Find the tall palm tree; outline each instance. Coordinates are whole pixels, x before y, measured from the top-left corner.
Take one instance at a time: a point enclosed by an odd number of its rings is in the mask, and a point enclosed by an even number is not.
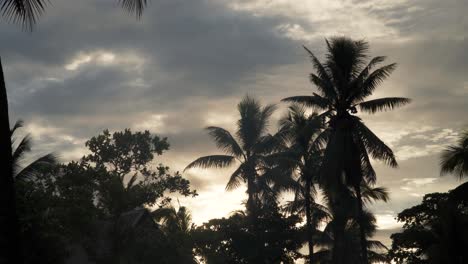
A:
[[[247,184],[247,190],[248,198],[246,206],[249,214],[255,219],[256,208],[258,204],[259,182],[259,176],[268,156],[275,148],[275,137],[268,133],[269,120],[276,107],[272,105],[261,106],[259,102],[250,96],[245,96],[237,107],[240,114],[240,118],[237,122],[237,130],[234,137],[229,131],[220,127],[211,126],[206,128],[209,134],[214,140],[218,148],[227,153],[223,155],[212,155],[201,157],[190,163],[185,169],[186,170],[197,167],[206,168],[224,168],[232,166],[236,163],[239,164],[236,170],[232,173],[226,186],[226,190],[232,190],[239,187],[242,181]]]
[[[324,127],[323,117],[316,114],[307,115],[304,108],[298,105],[291,105],[288,114],[280,120],[280,135],[289,147],[283,154],[285,159],[282,163],[293,167],[289,170],[293,175],[291,176],[297,180],[297,184],[295,190],[295,200],[286,207],[290,210],[305,216],[306,220],[307,239],[309,252],[308,259],[308,263],[314,263],[314,247],[313,236],[319,223],[329,216],[324,208],[315,202],[316,189],[314,185],[318,183],[318,175],[322,154],[322,148],[326,142],[325,133],[321,133]]]
[[[336,193],[333,202],[340,206],[340,194],[345,193],[344,186],[349,186],[353,188],[358,197],[358,207],[359,215],[363,216],[361,192],[360,188],[363,181],[371,184],[375,182],[376,176],[370,161],[370,157],[383,161],[391,167],[398,167],[393,151],[370,130],[356,114],[358,110],[370,113],[392,109],[409,103],[411,99],[399,97],[387,97],[365,101],[375,90],[380,83],[387,78],[396,67],[394,63],[375,68],[386,59],[381,56],[375,57],[367,61],[369,45],[364,41],[356,41],[343,37],[326,40],[328,50],[325,63],[322,64],[310,50],[304,47],[309,54],[316,72],[310,75],[310,80],[318,88],[318,93],[314,93],[310,96],[296,96],[283,99],[285,101],[299,103],[316,109],[325,111],[323,115],[329,117],[328,128],[329,137],[322,165],[322,181],[329,188],[334,188]],[[344,221],[337,221],[339,226],[336,231],[337,237],[335,241],[334,262],[339,264],[347,262],[341,253],[344,249],[344,244],[339,238],[344,231]],[[365,233],[362,227],[360,232],[362,253],[362,263],[367,264],[367,250]]]
[[[258,219],[259,209],[264,198],[271,200],[272,195],[263,195],[267,181],[260,175],[264,175],[266,165],[271,163],[269,156],[278,146],[276,137],[268,133],[269,120],[275,109],[275,105],[267,105],[262,107],[258,101],[246,95],[238,105],[238,109],[240,117],[237,123],[237,130],[234,137],[229,131],[222,128],[210,126],[206,128],[209,134],[216,143],[217,147],[227,153],[223,155],[211,155],[198,158],[187,166],[185,170],[196,167],[207,168],[225,168],[233,165],[237,162],[238,168],[232,173],[226,186],[226,190],[232,190],[239,187],[242,182],[246,183],[248,197],[246,205],[247,212],[249,217],[253,232],[258,237],[262,235],[259,230]],[[256,263],[261,263],[265,262],[265,258],[263,250],[265,245],[257,245]]]
[[[2,201],[0,211],[0,261],[3,257],[9,263],[23,263],[19,235],[19,228],[18,219],[16,211],[14,182],[13,177],[13,161],[11,145],[7,92],[4,77],[2,63],[0,57],[0,156],[0,200]],[[39,17],[45,10],[48,0],[0,0],[0,9],[1,15],[13,22],[20,25],[25,29],[31,30]],[[134,13],[139,17],[147,4],[147,0],[118,0],[124,9]]]

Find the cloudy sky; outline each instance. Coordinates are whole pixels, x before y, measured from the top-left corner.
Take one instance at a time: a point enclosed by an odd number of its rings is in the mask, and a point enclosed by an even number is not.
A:
[[[285,110],[279,100],[287,96],[310,94],[315,89],[307,82],[311,66],[301,45],[305,45],[323,59],[325,37],[344,36],[370,41],[372,55],[387,55],[390,62],[398,62],[398,69],[378,90],[374,96],[405,96],[413,99],[413,103],[401,109],[372,116],[362,115],[368,126],[393,148],[398,157],[400,169],[390,169],[377,162],[378,184],[390,189],[392,201],[374,206],[380,225],[379,237],[388,243],[388,235],[399,226],[393,218],[402,209],[420,202],[424,193],[448,190],[461,183],[452,177],[439,177],[438,156],[443,147],[455,141],[459,131],[468,125],[468,31],[467,0],[304,0],[151,0],[140,21],[118,8],[117,1],[105,0],[57,0],[52,2],[32,34],[2,20],[0,24],[0,52],[4,66],[10,101],[12,120],[23,119],[34,138],[36,153],[57,152],[64,161],[79,158],[84,152],[84,141],[104,129],[119,130],[126,128],[151,131],[168,137],[173,148],[161,159],[175,170],[181,170],[197,156],[219,153],[202,128],[210,124],[233,129],[237,118],[236,104],[247,93],[261,99],[262,103],[278,103],[281,107],[275,115],[275,121]],[[230,170],[192,170],[186,174],[200,194],[198,198],[180,201],[191,208],[194,220],[197,224],[214,217],[222,217],[241,207],[245,189],[232,192],[223,191]]]

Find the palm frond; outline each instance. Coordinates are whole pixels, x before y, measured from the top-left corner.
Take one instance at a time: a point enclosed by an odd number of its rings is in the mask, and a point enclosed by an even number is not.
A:
[[[441,156],[441,160],[440,164],[441,168],[440,172],[442,176],[443,175],[452,173],[459,177],[460,179],[464,177],[468,176],[468,148],[456,145],[458,146],[450,146],[446,148],[443,152]]]
[[[131,13],[134,13],[138,16],[136,17],[141,17],[143,11],[147,5],[147,0],[119,0],[119,1],[124,9]]]
[[[366,184],[362,184],[361,187],[361,195],[364,202],[368,203],[372,203],[376,201],[380,201],[387,202],[389,201],[389,193],[387,189],[383,187],[372,187]]]
[[[29,135],[25,135],[27,136],[23,137],[19,144],[15,148],[12,156],[13,162],[18,164],[24,156],[25,154],[31,150],[31,138]]]
[[[134,173],[134,174],[130,179],[127,184],[127,185],[126,189],[128,190],[132,188],[135,183],[137,179],[137,173]]]
[[[364,82],[368,77],[370,72],[373,68],[373,67],[382,62],[385,61],[386,57],[384,56],[378,56],[371,59],[371,60],[363,70],[357,76],[357,77],[352,80],[350,84],[348,101],[351,103],[355,101],[356,97],[361,95],[362,86]]]
[[[225,190],[227,191],[231,191],[238,188],[241,184],[241,181],[243,181],[244,175],[243,176],[244,172],[245,164],[241,164],[231,175],[227,184],[226,185]]]
[[[366,126],[360,121],[356,121],[355,124],[357,130],[369,154],[375,159],[383,161],[387,164],[392,167],[397,167],[398,165],[395,157],[393,152],[390,147],[389,147],[381,140]]]
[[[12,22],[16,24],[20,24],[24,29],[31,30],[38,20],[39,16],[43,14],[45,8],[49,1],[47,0],[0,0],[0,10],[5,17]]]
[[[313,109],[322,110],[328,109],[330,107],[330,103],[329,100],[319,95],[315,94],[311,95],[313,96],[298,96],[288,97],[281,100],[281,101],[286,102],[298,103],[313,108]]]
[[[185,167],[184,171],[185,171],[191,168],[197,168],[195,167],[206,168],[223,168],[227,167],[231,165],[235,162],[235,157],[227,155],[212,155],[208,156],[200,157]]]
[[[391,263],[390,260],[386,254],[382,253],[374,252],[376,251],[369,250],[368,253],[368,260],[372,263]]]
[[[42,169],[46,168],[47,167],[52,166],[57,163],[57,159],[56,155],[52,154],[47,154],[35,160],[25,167],[16,173],[15,178],[15,179],[20,180],[28,179],[37,175],[37,173],[40,173]]]
[[[363,141],[360,139],[358,139],[358,145],[361,158],[361,169],[363,178],[366,182],[367,183],[371,184],[375,184],[376,180],[376,173],[372,165],[366,148]]]
[[[376,249],[381,250],[388,250],[388,247],[386,246],[381,242],[377,240],[367,240],[367,244],[369,249],[372,250]]]
[[[238,129],[236,135],[241,140],[242,144],[242,148],[245,150],[251,150],[254,145],[260,137],[263,130],[260,123],[262,109],[259,102],[255,99],[247,95],[241,101],[238,105],[238,110],[241,118],[237,121]]]
[[[407,98],[395,97],[387,97],[385,98],[381,98],[367,101],[359,103],[358,105],[361,110],[366,112],[373,113],[380,111],[384,111],[391,110],[397,107],[405,105],[411,102],[411,99]]]
[[[266,169],[262,177],[267,184],[273,186],[274,190],[278,192],[283,191],[293,191],[299,189],[298,183],[291,176],[291,171],[287,168],[282,168],[280,165],[275,167]]]
[[[11,129],[11,136],[13,136],[17,130],[23,127],[24,123],[22,120],[17,120],[14,125]]]
[[[304,48],[308,53],[310,57],[317,74],[311,74],[310,77],[310,81],[316,85],[318,89],[322,92],[325,97],[330,98],[336,98],[337,94],[331,78],[329,73],[328,73],[326,69],[313,53],[313,52],[308,49],[307,47],[303,46]]]
[[[392,64],[387,65],[377,69],[371,73],[369,75],[363,82],[360,88],[358,93],[354,95],[354,102],[359,102],[363,100],[368,96],[370,96],[374,91],[376,87],[380,84],[395,70],[397,65],[396,63],[392,63]]]
[[[206,128],[209,132],[208,132],[210,136],[214,139],[217,146],[219,148],[225,151],[229,154],[239,157],[243,156],[243,152],[241,148],[230,132],[222,128],[218,127],[211,126]]]
[[[273,104],[268,104],[261,109],[258,122],[257,128],[260,136],[267,132],[267,130],[269,126],[269,122],[272,115],[277,108],[277,106]]]
[[[282,151],[286,149],[286,147],[283,140],[282,135],[283,134],[278,134],[273,135],[269,134],[265,135],[258,139],[258,140],[254,145],[252,149],[255,153],[260,155],[264,154],[268,154],[274,152]]]
[[[168,206],[170,207],[163,207],[159,208],[152,212],[151,213],[152,217],[158,222],[162,222],[163,225],[167,225],[169,224],[173,226],[176,226],[177,218],[177,214],[176,209],[172,206]]]

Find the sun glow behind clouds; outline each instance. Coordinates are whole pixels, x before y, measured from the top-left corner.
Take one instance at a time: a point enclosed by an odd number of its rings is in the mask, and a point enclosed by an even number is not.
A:
[[[76,70],[81,66],[92,62],[105,65],[107,64],[111,64],[115,61],[116,55],[110,52],[102,51],[95,51],[97,52],[87,53],[81,53],[76,56],[69,64],[65,65],[65,69],[72,71]]]
[[[392,214],[394,213],[390,213],[386,214],[377,214],[375,215],[377,222],[378,229],[391,229],[398,228],[402,226],[402,223],[400,223],[396,220],[394,215]]]
[[[140,66],[144,63],[144,59],[140,56],[131,52],[120,52],[117,57],[116,52],[112,51],[102,50],[95,50],[97,51],[80,52],[71,59],[64,67],[67,71],[75,71],[84,66],[92,64],[102,66],[110,65],[114,65],[118,63],[121,63],[129,65]]]

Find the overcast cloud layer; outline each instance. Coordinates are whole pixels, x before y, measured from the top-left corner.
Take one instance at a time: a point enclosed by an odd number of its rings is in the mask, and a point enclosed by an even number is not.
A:
[[[311,67],[301,45],[306,45],[321,58],[324,52],[324,38],[343,35],[355,38],[364,38],[370,42],[372,55],[384,55],[400,65],[391,78],[378,89],[375,96],[405,96],[413,99],[413,103],[405,108],[372,116],[362,115],[367,124],[395,150],[401,167],[395,170],[377,163],[378,183],[391,191],[391,203],[374,205],[382,231],[377,235],[387,243],[390,232],[400,226],[392,219],[402,209],[420,202],[424,193],[448,190],[461,183],[451,177],[439,178],[438,155],[443,147],[453,142],[462,128],[467,126],[468,102],[468,8],[465,0],[390,0],[358,1],[320,0],[298,1],[276,0],[152,0],[140,21],[119,9],[115,1],[105,0],[53,1],[33,33],[21,32],[19,28],[4,21],[0,22],[0,53],[4,66],[10,101],[12,120],[22,118],[34,138],[37,152],[58,152],[64,161],[79,158],[83,153],[84,141],[104,129],[119,130],[129,127],[135,130],[147,129],[169,137],[173,149],[162,159],[175,170],[181,170],[196,157],[218,152],[203,130],[208,124],[234,129],[237,103],[247,92],[266,103],[277,103],[286,96],[309,94],[315,89],[306,80]],[[223,191],[230,170],[194,170],[186,174],[200,194],[196,199],[180,200],[191,208],[194,220],[198,224],[211,218],[224,216],[233,210],[242,208],[241,201],[245,198],[243,189],[230,193]],[[281,115],[282,106],[274,118]]]

